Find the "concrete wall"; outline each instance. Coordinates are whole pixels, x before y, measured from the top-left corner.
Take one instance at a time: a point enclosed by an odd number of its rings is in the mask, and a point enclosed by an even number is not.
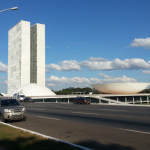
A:
[[[43,24],[37,24],[37,84],[39,84],[45,86],[45,25]]]
[[[21,52],[21,86],[27,84],[31,83],[30,82],[30,22],[28,22],[22,21],[22,37]]]
[[[15,89],[24,84],[28,84],[30,82],[29,79],[29,74],[30,70],[29,67],[31,67],[27,64],[30,64],[30,60],[28,59],[30,56],[30,22],[25,21],[21,21],[9,30],[8,37],[8,94],[9,94]]]

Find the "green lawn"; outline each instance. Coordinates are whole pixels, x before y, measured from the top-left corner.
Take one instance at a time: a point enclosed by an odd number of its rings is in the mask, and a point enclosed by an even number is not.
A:
[[[0,146],[4,147],[7,150],[80,150],[80,149],[61,142],[53,141],[55,140],[46,139],[37,135],[17,129],[10,127],[6,125],[0,124]]]

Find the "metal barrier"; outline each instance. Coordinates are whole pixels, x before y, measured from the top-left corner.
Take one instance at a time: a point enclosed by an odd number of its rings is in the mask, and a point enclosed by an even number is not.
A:
[[[117,104],[138,104],[145,103],[145,102],[149,104],[150,102],[149,95],[145,96],[120,96],[104,97],[91,95],[90,97],[85,96],[89,99],[90,99],[92,104],[112,104],[110,103]],[[73,99],[75,98],[63,97],[64,96],[60,97],[60,96],[57,98],[38,98],[40,99],[36,98],[37,99],[31,98],[36,102],[46,102],[61,103],[73,103]]]

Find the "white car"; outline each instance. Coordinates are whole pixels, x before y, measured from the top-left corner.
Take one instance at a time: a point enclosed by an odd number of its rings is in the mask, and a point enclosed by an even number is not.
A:
[[[17,99],[18,101],[23,102],[23,101],[25,97],[25,95],[23,95],[19,94],[17,97]]]

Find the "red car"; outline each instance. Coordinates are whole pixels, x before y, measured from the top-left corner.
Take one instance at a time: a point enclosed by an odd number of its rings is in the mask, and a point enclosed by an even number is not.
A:
[[[76,97],[73,101],[74,104],[78,103],[83,104],[90,104],[91,102],[91,100],[90,100],[85,97]]]

